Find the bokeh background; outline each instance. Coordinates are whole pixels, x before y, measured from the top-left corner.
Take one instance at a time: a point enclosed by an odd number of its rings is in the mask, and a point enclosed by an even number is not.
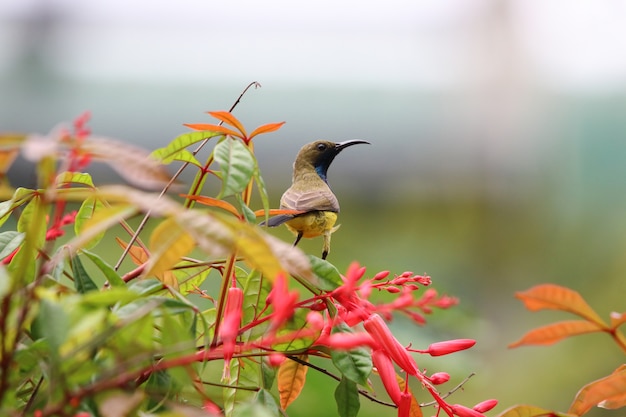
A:
[[[329,179],[342,204],[341,229],[334,236],[330,258],[341,270],[357,259],[373,273],[383,269],[429,273],[438,291],[460,297],[459,307],[433,315],[427,327],[417,328],[399,317],[392,324],[401,341],[421,346],[441,339],[467,337],[478,340],[475,349],[437,360],[420,358],[419,364],[431,371],[449,371],[453,376],[449,389],[473,372],[477,374],[449,400],[468,405],[493,396],[501,401],[497,411],[521,402],[565,411],[580,386],[611,372],[625,359],[606,335],[582,336],[550,347],[510,349],[506,346],[532,327],[569,317],[562,313],[526,313],[513,293],[547,281],[578,289],[603,316],[625,309],[626,289],[626,30],[626,1],[616,0],[413,0],[292,2],[285,0],[248,1],[4,0],[0,4],[0,131],[46,132],[89,109],[94,132],[155,149],[186,130],[181,124],[211,121],[204,111],[228,109],[248,82],[259,81],[263,88],[249,91],[234,112],[249,128],[268,122],[288,121],[278,133],[258,138],[256,151],[274,206],[290,182],[292,160],[300,146],[319,137],[332,140],[367,139],[373,145],[352,147],[339,156],[330,170]],[[290,409],[291,416],[334,416],[333,383],[309,371],[312,382]],[[11,173],[13,185],[29,183],[34,176],[21,159]],[[362,400],[361,416],[394,415],[395,411]],[[96,175],[100,184],[117,180],[103,167]],[[319,253],[321,242],[312,240],[301,245],[308,252]],[[589,416],[619,416],[624,411],[593,410]],[[276,230],[275,235],[291,240],[286,230]]]

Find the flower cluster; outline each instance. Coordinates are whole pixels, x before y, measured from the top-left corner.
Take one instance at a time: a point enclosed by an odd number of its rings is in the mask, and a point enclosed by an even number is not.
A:
[[[446,372],[436,372],[429,376],[420,370],[412,354],[416,353],[437,356],[449,354],[472,347],[476,341],[469,339],[459,339],[434,343],[422,350],[403,346],[393,335],[386,322],[391,320],[394,312],[404,314],[418,324],[425,324],[424,315],[429,314],[436,308],[444,309],[459,303],[456,298],[438,295],[434,289],[427,289],[416,298],[416,292],[431,283],[430,277],[406,272],[389,279],[389,271],[381,272],[368,279],[363,279],[366,269],[353,262],[342,279],[344,283],[334,290],[300,301],[298,292],[288,290],[286,276],[280,275],[276,278],[265,305],[273,310],[268,315],[265,309],[256,321],[240,329],[241,303],[231,304],[231,298],[234,287],[230,290],[220,333],[222,348],[227,360],[232,358],[234,353],[254,348],[267,349],[269,356],[269,363],[279,367],[285,356],[270,347],[286,340],[305,337],[314,340],[307,354],[319,354],[318,347],[347,351],[361,347],[368,348],[371,352],[372,363],[390,398],[397,408],[399,416],[410,416],[411,404],[417,404],[408,388],[409,377],[416,378],[433,397],[438,407],[449,416],[477,416],[496,405],[493,399],[472,408],[446,403],[435,387],[448,381],[450,377]],[[269,320],[270,326],[262,340],[257,340],[251,345],[235,344],[233,335]],[[279,337],[275,331],[292,318],[298,308],[308,309],[305,328],[291,334],[283,334]],[[391,302],[376,304],[369,300],[374,290],[398,295]],[[335,330],[347,327],[351,328],[351,332]],[[399,377],[396,367],[406,376]]]

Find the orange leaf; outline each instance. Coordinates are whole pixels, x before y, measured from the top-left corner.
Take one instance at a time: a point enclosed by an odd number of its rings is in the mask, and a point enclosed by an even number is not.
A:
[[[415,396],[410,389],[406,390],[411,394],[411,404],[409,412],[409,417],[423,417],[423,413],[421,412],[421,408],[415,397]],[[396,373],[396,378],[400,387],[401,391],[405,390],[406,383],[404,378]]]
[[[227,211],[236,216],[239,217],[240,215],[234,206],[226,201],[206,196],[201,196],[181,194],[181,196],[197,202],[204,205],[209,206],[217,207]]]
[[[533,287],[525,292],[520,292],[516,293],[516,297],[522,301],[529,310],[536,311],[543,309],[551,309],[565,311],[581,316],[587,320],[596,323],[598,326],[607,327],[598,315],[585,301],[578,292],[558,285],[550,284],[544,284]]]
[[[297,215],[305,213],[306,212],[302,210],[282,209],[272,209],[268,210],[268,215],[271,216],[287,214],[290,215],[290,214]],[[256,217],[260,217],[265,215],[265,210],[261,209],[254,212],[254,213]]]
[[[263,125],[258,127],[250,134],[249,139],[251,139],[256,136],[260,134],[263,134],[273,132],[281,128],[285,123],[286,122],[281,122],[277,123],[272,123]]]
[[[620,313],[614,312],[610,314],[611,328],[611,329],[615,329],[625,323],[626,323],[626,313]]]
[[[207,113],[221,121],[234,127],[241,132],[242,137],[247,137],[247,134],[243,126],[236,117],[229,112],[223,111],[215,111]]]
[[[500,417],[577,417],[570,414],[563,413],[549,410],[534,406],[526,405],[516,405],[506,410],[502,413],[497,416]]]
[[[593,332],[602,331],[603,329],[593,322],[578,320],[563,321],[545,326],[532,330],[524,335],[520,340],[509,345],[510,349],[524,345],[550,345],[559,341],[567,337]]]
[[[586,413],[593,407],[599,405],[610,405],[612,409],[615,406],[623,407],[626,396],[626,369],[622,366],[615,371],[615,372],[608,376],[592,382],[583,387],[577,394],[568,412],[580,416]]]
[[[184,126],[188,127],[195,130],[202,131],[208,131],[221,133],[225,135],[228,135],[240,138],[242,138],[242,134],[238,133],[231,129],[222,126],[211,124],[184,124]]]
[[[280,399],[281,408],[286,409],[300,394],[304,386],[308,367],[290,359],[286,359],[279,367],[277,377],[277,382]],[[309,355],[299,355],[298,357],[304,361],[307,361]]]
[[[137,245],[133,245],[130,249],[128,253],[129,253],[134,264],[139,265],[139,266],[145,264],[148,260],[149,256],[147,252],[141,247]],[[124,249],[129,245],[118,237],[117,236],[116,239],[117,243]]]

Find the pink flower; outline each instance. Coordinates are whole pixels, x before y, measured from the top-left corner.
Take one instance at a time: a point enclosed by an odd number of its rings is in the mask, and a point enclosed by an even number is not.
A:
[[[431,344],[425,352],[433,356],[439,356],[446,355],[452,353],[470,348],[475,345],[476,341],[472,339],[457,339],[453,340],[438,342]]]
[[[495,399],[490,399],[482,402],[472,407],[473,409],[474,410],[480,413],[484,413],[494,408],[498,403],[499,402]]]
[[[351,350],[358,347],[367,346],[373,348],[379,348],[380,345],[367,333],[335,333],[327,335],[322,335],[316,342],[315,344],[327,346],[333,349],[340,350]]]
[[[485,416],[481,413],[467,407],[457,404],[449,406],[454,414],[459,417],[483,417]]]
[[[398,417],[409,417],[410,415],[411,406],[413,397],[411,393],[405,391],[400,394],[402,395],[401,396],[400,401],[398,405]]]
[[[396,377],[396,373],[390,357],[383,351],[379,349],[372,351],[372,358],[373,364],[376,368],[380,377],[384,387],[394,404],[399,405],[401,401],[402,394]]]
[[[418,371],[418,367],[413,358],[408,352],[393,335],[381,317],[377,314],[373,314],[363,322],[364,328],[381,347],[393,360],[399,366],[410,375],[417,375]]]
[[[224,312],[224,317],[221,325],[219,329],[219,335],[222,340],[225,364],[224,365],[223,378],[226,379],[230,378],[230,360],[232,359],[240,326],[242,314],[243,292],[239,287],[231,287],[228,291],[228,295]]]
[[[287,279],[284,273],[281,273],[277,275],[267,301],[273,306],[274,312],[271,319],[272,327],[273,329],[277,329],[293,315],[295,310],[295,305],[299,295],[297,291],[288,292]]]
[[[439,372],[433,374],[428,378],[433,385],[439,385],[449,381],[450,377],[449,373],[443,372]]]

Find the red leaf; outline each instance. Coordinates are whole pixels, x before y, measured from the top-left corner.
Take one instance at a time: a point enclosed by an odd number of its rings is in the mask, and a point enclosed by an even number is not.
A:
[[[509,345],[510,348],[513,348],[525,345],[550,345],[568,337],[588,333],[602,331],[603,329],[595,323],[581,320],[573,320],[571,321],[563,321],[545,326],[532,330],[524,335],[520,340]]]
[[[235,207],[226,201],[206,196],[189,195],[181,194],[181,197],[196,201],[201,204],[208,206],[218,207],[231,213],[238,217],[241,216],[240,215]]]
[[[577,394],[568,412],[580,416],[588,412],[591,408],[600,404],[604,406],[610,405],[610,408],[620,407],[624,405],[626,397],[626,368],[622,366],[615,371],[615,372],[608,376],[590,383],[583,387]]]
[[[250,134],[249,139],[251,139],[256,136],[260,134],[263,134],[273,132],[281,128],[285,123],[286,122],[281,122],[277,123],[272,123],[263,125],[258,127]]]
[[[578,292],[564,287],[552,284],[542,284],[534,287],[524,292],[520,292],[516,293],[516,297],[522,301],[529,310],[534,311],[545,309],[549,309],[565,311],[578,315],[587,320],[595,323],[599,326],[606,328],[605,324],[595,311],[588,305]]]
[[[230,112],[222,111],[215,111],[207,113],[219,120],[234,127],[241,132],[241,136],[247,137],[247,134],[243,126],[236,117],[233,116]]]
[[[244,139],[241,134],[234,131],[223,126],[211,124],[184,124],[184,126],[188,127],[195,130],[202,131],[207,131],[216,132]]]

